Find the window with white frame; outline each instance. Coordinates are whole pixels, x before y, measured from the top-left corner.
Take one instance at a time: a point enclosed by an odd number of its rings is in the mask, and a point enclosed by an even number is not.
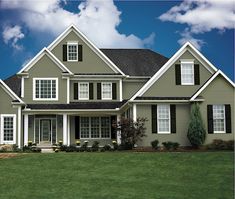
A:
[[[34,100],[57,100],[58,98],[58,79],[56,78],[35,78],[34,81]]]
[[[213,105],[213,121],[214,133],[225,133],[225,106],[223,105]]]
[[[158,133],[170,133],[170,105],[158,105],[157,108],[157,119]]]
[[[87,138],[85,139],[94,138],[110,138],[111,128],[111,121],[110,117],[80,117],[80,128],[81,138]]]
[[[89,83],[84,83],[86,82],[82,83],[79,83],[79,89],[78,87],[79,93],[79,99],[82,100],[88,100],[89,98]]]
[[[112,99],[112,83],[108,82],[102,82],[102,99],[108,100]]]
[[[192,61],[181,61],[181,84],[184,85],[194,85],[194,62]]]
[[[14,144],[15,140],[16,124],[16,116],[14,115],[1,115],[1,143],[5,143]]]
[[[70,61],[78,61],[78,44],[76,43],[68,43],[67,46],[67,60]]]

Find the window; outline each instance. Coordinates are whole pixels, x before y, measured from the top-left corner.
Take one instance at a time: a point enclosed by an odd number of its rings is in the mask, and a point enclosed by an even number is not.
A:
[[[103,82],[102,85],[102,99],[108,100],[112,99],[112,83],[108,82]]]
[[[181,61],[181,84],[184,85],[194,85],[194,62],[192,61]]]
[[[15,142],[16,126],[16,116],[14,115],[1,115],[1,144],[6,143],[10,144],[14,144]]]
[[[170,133],[170,106],[168,105],[158,105],[157,108],[157,119],[158,129],[158,133]]]
[[[58,98],[58,79],[56,78],[34,78],[33,83],[34,83],[33,90],[33,99],[36,100],[57,100]]]
[[[76,43],[68,43],[67,46],[67,57],[68,61],[78,61],[78,44]]]
[[[213,105],[213,119],[214,133],[225,133],[225,106],[223,105]]]
[[[80,126],[81,138],[88,138],[86,139],[93,138],[110,138],[111,126],[111,122],[110,117],[80,117]]]
[[[88,100],[89,98],[89,83],[79,83],[79,100]]]

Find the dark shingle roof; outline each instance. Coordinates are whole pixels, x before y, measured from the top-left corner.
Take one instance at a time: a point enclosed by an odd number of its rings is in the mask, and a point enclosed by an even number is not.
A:
[[[151,50],[147,49],[100,49],[109,59],[127,75],[134,76],[152,76],[169,60],[166,57]]]
[[[17,96],[20,96],[21,90],[21,80],[17,75],[13,75],[6,79],[4,81]]]
[[[114,109],[119,108],[126,103],[127,100],[125,100],[121,102],[70,102],[70,104],[29,104],[28,103],[27,108],[36,109]]]

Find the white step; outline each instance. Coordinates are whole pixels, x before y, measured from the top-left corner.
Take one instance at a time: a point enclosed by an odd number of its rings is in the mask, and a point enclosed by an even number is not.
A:
[[[54,153],[54,150],[52,149],[46,149],[42,148],[41,151],[41,153]]]

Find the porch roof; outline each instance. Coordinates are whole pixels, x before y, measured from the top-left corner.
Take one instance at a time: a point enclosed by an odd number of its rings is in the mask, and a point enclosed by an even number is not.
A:
[[[67,110],[72,109],[93,109],[114,109],[119,108],[127,102],[127,100],[124,100],[120,102],[70,102],[70,104],[27,104],[26,108],[37,110],[44,109],[44,110],[48,109],[52,110],[51,109],[59,110],[63,109]]]

